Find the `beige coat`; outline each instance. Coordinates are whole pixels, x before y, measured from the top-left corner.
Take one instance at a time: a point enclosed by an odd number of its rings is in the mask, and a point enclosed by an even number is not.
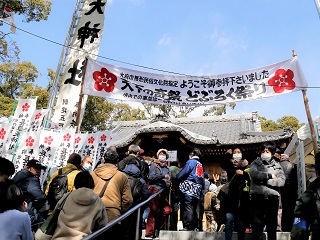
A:
[[[108,221],[106,212],[105,207],[102,201],[91,189],[87,188],[80,188],[68,194],[65,194],[61,200],[57,203],[57,207],[60,206],[62,201],[67,198],[61,212],[60,212],[57,224],[57,227],[52,239],[65,239],[72,240],[81,239],[86,236],[90,234],[94,231],[106,225]]]
[[[103,164],[97,167],[91,174],[94,180],[95,186],[93,190],[98,196],[105,185],[106,180],[111,179],[106,189],[102,198],[101,198],[106,208],[109,222],[118,217],[124,212],[128,210],[131,205],[133,200],[130,187],[127,176],[123,173],[119,171],[115,165],[109,163]]]

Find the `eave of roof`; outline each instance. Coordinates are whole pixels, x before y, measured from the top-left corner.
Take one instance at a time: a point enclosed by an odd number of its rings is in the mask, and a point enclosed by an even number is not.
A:
[[[249,144],[286,139],[292,136],[293,132],[288,129],[277,130],[277,131],[262,132],[260,123],[255,112],[250,114],[227,115],[210,117],[184,118],[166,119],[162,118],[153,120],[123,121],[113,122],[115,129],[112,131],[118,135],[115,145],[118,147],[123,147],[131,144],[138,135],[142,133],[180,132],[187,140],[196,144],[203,145],[217,144],[218,140],[221,145]]]

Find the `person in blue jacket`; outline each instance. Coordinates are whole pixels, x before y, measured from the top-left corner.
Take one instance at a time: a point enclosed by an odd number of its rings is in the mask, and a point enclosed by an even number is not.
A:
[[[181,197],[181,217],[183,225],[183,230],[190,231],[198,231],[197,226],[198,221],[197,220],[197,215],[196,211],[198,202],[200,198],[201,193],[204,187],[204,176],[203,167],[200,162],[201,152],[199,148],[193,148],[189,155],[190,159],[187,161],[183,169],[177,174],[176,179],[179,184],[179,189]]]

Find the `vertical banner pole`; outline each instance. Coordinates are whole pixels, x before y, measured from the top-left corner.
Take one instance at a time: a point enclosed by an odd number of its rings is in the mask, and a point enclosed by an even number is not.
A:
[[[78,105],[77,109],[76,124],[75,122],[76,128],[76,132],[79,133],[80,131],[81,119],[80,121],[81,115],[81,111],[83,95],[84,95],[83,93],[83,89],[84,81],[86,70],[88,60],[86,57],[85,61],[83,73],[81,84],[81,89],[80,91]]]
[[[308,102],[308,99],[306,94],[306,90],[302,90],[303,97],[306,113],[310,129],[311,139],[312,140],[314,153],[317,153],[318,151],[318,147],[317,140],[315,132],[315,128],[312,119]],[[296,51],[294,49],[292,52],[293,57],[296,57],[297,55]]]

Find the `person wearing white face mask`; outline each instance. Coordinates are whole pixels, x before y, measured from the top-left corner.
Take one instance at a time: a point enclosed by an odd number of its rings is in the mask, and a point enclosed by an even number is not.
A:
[[[220,202],[220,212],[221,216],[224,216],[225,222],[225,240],[231,240],[232,238],[233,232],[238,232],[238,240],[245,240],[245,234],[246,228],[248,228],[250,224],[250,218],[248,212],[250,208],[250,198],[249,194],[250,180],[248,165],[248,161],[245,159],[243,159],[243,152],[239,147],[234,149],[230,149],[226,152],[225,157],[220,160],[220,165],[227,173],[228,179],[230,183],[229,188],[229,192]]]
[[[92,171],[92,167],[93,161],[91,157],[90,156],[86,156],[82,159],[80,167],[81,169],[81,171],[86,171],[90,172]]]
[[[168,199],[169,195],[169,191],[171,184],[171,173],[169,168],[167,165],[167,160],[169,156],[167,149],[159,149],[157,153],[157,159],[151,164],[149,172],[149,190],[151,195],[156,193],[162,189],[165,190],[150,201],[148,218],[147,219],[145,235],[145,239],[151,239],[155,237],[155,229],[160,230],[160,227],[164,221],[166,216],[172,213],[172,209],[169,203]]]
[[[281,166],[274,158],[273,156],[276,150],[276,145],[270,142],[268,143],[264,143],[261,147],[261,155],[249,165],[250,170],[251,184],[250,188],[252,217],[252,229],[253,239],[258,240],[263,240],[263,231],[265,225],[267,229],[267,236],[268,240],[276,240],[277,219],[279,202],[279,195],[280,187],[284,186],[285,182],[285,176]]]

